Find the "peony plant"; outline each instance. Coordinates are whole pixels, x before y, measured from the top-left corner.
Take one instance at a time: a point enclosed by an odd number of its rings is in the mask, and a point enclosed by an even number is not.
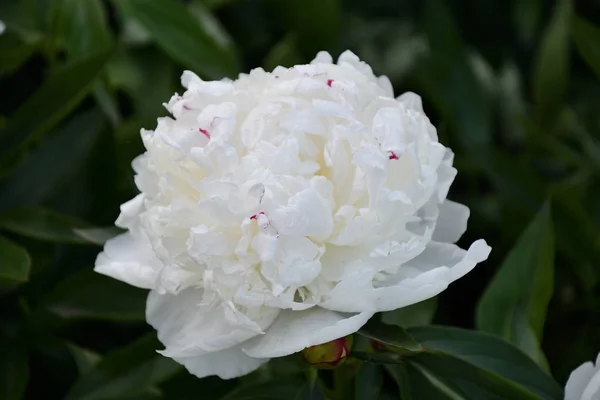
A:
[[[436,130],[425,114],[419,96],[411,92],[395,97],[388,77],[374,75],[371,68],[348,50],[334,63],[329,53],[322,52],[309,64],[275,68],[271,73],[259,68],[234,80],[204,81],[188,70],[182,74],[183,95],[175,94],[165,106],[172,116],[159,119],[157,129],[140,132],[146,151],[132,162],[139,195],[122,205],[116,225],[128,231],[108,241],[96,260],[95,271],[149,291],[145,316],[166,348],[160,352],[182,364],[197,377],[216,375],[226,379],[248,374],[272,358],[285,356],[350,335],[360,329],[375,313],[409,306],[437,295],[488,257],[491,249],[484,240],[477,240],[465,250],[454,244],[466,230],[469,208],[446,198],[456,174],[451,150],[439,143]]]

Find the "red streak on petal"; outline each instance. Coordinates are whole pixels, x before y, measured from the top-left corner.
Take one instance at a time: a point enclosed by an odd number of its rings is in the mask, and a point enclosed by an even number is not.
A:
[[[327,81],[327,85],[330,87],[332,87],[332,84],[334,80],[332,79],[328,79]]]
[[[392,160],[397,160],[399,159],[397,154],[396,153],[392,151],[390,155],[389,154],[389,159]]]
[[[184,109],[189,111],[190,110],[192,109],[188,107],[189,106],[183,105],[183,107]]]
[[[257,213],[259,214],[255,214],[253,215],[248,219],[253,220],[257,219],[258,215],[263,215],[266,213],[262,212]]]
[[[203,134],[209,139],[211,138],[211,137],[210,133],[206,130],[201,128],[199,128],[199,131]]]

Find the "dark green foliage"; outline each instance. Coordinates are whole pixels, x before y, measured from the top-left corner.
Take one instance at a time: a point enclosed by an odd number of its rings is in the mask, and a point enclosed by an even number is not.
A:
[[[354,399],[562,399],[562,388],[570,371],[583,362],[594,359],[600,348],[600,86],[600,6],[590,0],[491,0],[485,1],[433,0],[0,0],[0,18],[8,27],[0,37],[0,399],[100,399],[233,400]],[[463,245],[483,236],[493,248],[490,259],[435,299],[375,317],[355,338],[354,354],[337,370],[306,375],[294,356],[274,361],[247,377],[231,381],[194,378],[176,363],[154,352],[162,347],[143,318],[146,292],[92,272],[99,245],[120,232],[112,226],[122,203],[136,194],[130,162],[141,152],[140,127],[151,129],[166,112],[160,104],[180,89],[179,74],[189,68],[205,79],[220,79],[261,66],[266,68],[310,61],[317,50],[328,50],[336,56],[348,47],[380,73],[389,76],[397,94],[410,90],[422,95],[426,111],[438,129],[440,141],[454,150],[458,177],[448,197],[471,207],[471,219]]]

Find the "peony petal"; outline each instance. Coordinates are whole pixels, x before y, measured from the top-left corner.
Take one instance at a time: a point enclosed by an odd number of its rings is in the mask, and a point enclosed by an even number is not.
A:
[[[262,320],[257,323],[241,318],[236,320],[220,301],[209,304],[202,303],[204,291],[196,288],[187,288],[176,295],[168,294],[159,294],[155,291],[151,291],[148,297],[146,311],[146,320],[157,330],[159,340],[165,345],[166,349],[160,353],[166,356],[174,358],[198,356],[226,349],[236,345],[259,334],[261,329],[268,327],[275,318],[277,311],[273,309],[261,314]]]
[[[126,229],[132,229],[137,228],[138,222],[138,217],[140,213],[144,210],[144,200],[145,196],[142,192],[132,199],[124,203],[120,207],[120,214],[115,223],[116,226]]]
[[[326,51],[319,51],[316,56],[311,62],[311,64],[317,64],[321,63],[326,64],[331,64],[333,63],[333,59],[331,55]]]
[[[470,209],[464,205],[446,199],[439,207],[439,215],[432,238],[436,242],[456,243],[467,229],[467,222],[470,215]]]
[[[432,242],[427,246],[426,250],[417,257],[407,264],[421,271],[430,271],[443,265],[448,267],[450,271],[450,283],[460,278],[473,269],[475,265],[486,260],[491,252],[491,247],[487,244],[485,240],[481,239],[474,242],[467,251],[464,250],[455,245],[451,244]]]
[[[248,356],[262,358],[281,357],[298,352],[308,347],[328,342],[353,333],[362,327],[372,316],[374,312],[364,312],[357,314],[343,314],[317,307],[302,311],[283,310],[265,334],[249,340],[241,347]]]
[[[586,362],[571,372],[565,387],[565,400],[581,400],[583,394],[586,387],[596,372],[594,366],[593,362]]]
[[[192,374],[200,378],[213,375],[216,375],[223,379],[230,379],[245,375],[252,372],[268,361],[268,359],[254,358],[248,356],[241,350],[241,344],[228,349],[194,357],[179,357],[173,358],[183,366]]]
[[[325,199],[324,200],[314,187],[310,187],[295,194],[289,199],[288,204],[280,207],[275,211],[271,217],[270,222],[280,235],[288,235],[296,237],[301,236],[313,237],[319,240],[326,239],[331,233],[333,229],[333,222],[331,210]]]
[[[386,96],[393,98],[394,94],[393,87],[390,80],[387,76],[383,75],[382,75],[378,77],[378,83],[379,85],[383,90]]]
[[[598,400],[600,397],[600,370],[596,369],[595,374],[591,378],[581,397],[581,400]]]
[[[403,104],[406,109],[416,111],[420,113],[424,113],[421,97],[417,94],[413,92],[406,92],[396,98],[398,101]]]
[[[435,296],[447,288],[449,284],[468,273],[478,263],[486,260],[491,250],[484,240],[478,240],[472,244],[468,251],[463,250],[456,246],[451,244],[431,242],[421,254],[400,267],[397,273],[375,281],[373,277],[373,269],[365,268],[348,276],[337,285],[329,294],[329,299],[322,302],[320,306],[330,310],[341,312],[359,312],[364,310],[381,311],[393,310],[411,305]]]
[[[103,274],[122,281],[131,285],[146,289],[151,289],[154,287],[157,275],[162,266],[161,262],[157,259],[150,244],[145,238],[135,237],[129,232],[127,232],[109,240],[105,244],[104,251],[99,254],[96,260],[94,270],[99,273]]]
[[[181,83],[184,88],[188,88],[193,84],[198,85],[202,83],[202,79],[198,77],[195,73],[191,72],[192,71],[185,70],[182,74],[181,79]]]

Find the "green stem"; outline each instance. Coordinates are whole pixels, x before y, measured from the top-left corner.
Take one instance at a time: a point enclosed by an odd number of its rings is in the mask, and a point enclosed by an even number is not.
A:
[[[352,375],[348,369],[341,367],[337,367],[333,372],[333,397],[338,400],[345,400],[353,398],[353,384]]]

